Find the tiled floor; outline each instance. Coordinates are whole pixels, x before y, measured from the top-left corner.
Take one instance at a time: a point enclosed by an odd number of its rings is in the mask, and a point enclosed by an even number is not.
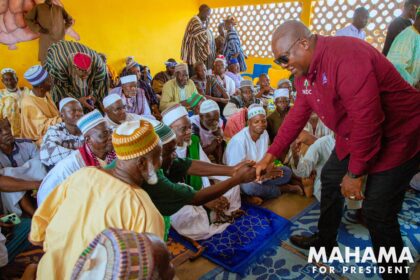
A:
[[[296,215],[304,209],[315,200],[312,198],[307,198],[293,194],[285,194],[281,196],[281,197],[264,202],[263,206],[280,215],[285,218],[289,219]],[[215,268],[216,268],[216,265],[204,258],[200,258],[193,262],[186,262],[181,265],[176,269],[176,273],[177,277],[181,280],[192,280],[199,279],[203,275]],[[420,264],[417,264],[416,270],[412,276],[411,280],[420,280]]]

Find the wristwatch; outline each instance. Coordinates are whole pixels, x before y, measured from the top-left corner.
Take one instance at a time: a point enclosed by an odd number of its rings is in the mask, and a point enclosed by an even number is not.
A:
[[[364,175],[358,175],[351,173],[353,172],[347,171],[347,176],[353,179],[356,179],[361,177]]]

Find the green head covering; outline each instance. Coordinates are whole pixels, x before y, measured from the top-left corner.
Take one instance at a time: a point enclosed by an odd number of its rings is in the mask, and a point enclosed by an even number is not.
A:
[[[153,125],[154,130],[158,136],[162,143],[162,145],[164,145],[177,138],[176,137],[176,136],[172,129],[168,126],[161,122],[153,119],[150,119],[146,117],[142,117],[140,118],[146,120],[149,122]]]
[[[201,100],[205,99],[204,96],[201,95],[196,92],[195,91],[189,99],[187,99],[187,104],[189,105],[190,109],[194,109],[199,103]]]

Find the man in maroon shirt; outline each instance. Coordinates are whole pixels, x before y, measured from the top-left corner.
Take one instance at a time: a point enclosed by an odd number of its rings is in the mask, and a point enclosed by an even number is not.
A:
[[[336,133],[336,146],[322,172],[321,214],[318,224],[319,232],[309,237],[292,235],[291,240],[295,245],[307,249],[311,247],[325,247],[328,253],[337,245],[336,240],[345,198],[363,201],[363,212],[371,237],[375,254],[378,254],[380,247],[394,247],[399,258],[403,245],[397,215],[401,208],[406,187],[415,173],[420,162],[420,93],[404,81],[392,64],[379,52],[364,41],[349,37],[325,37],[312,34],[301,22],[289,21],[281,25],[273,34],[272,47],[276,58],[275,62],[295,74],[295,85],[298,93],[295,104],[285,119],[273,143],[265,157],[256,165],[258,178],[274,159],[280,157],[302,130],[313,111],[318,114],[324,123]],[[386,274],[383,279],[408,279],[408,274]],[[366,191],[362,194],[362,183],[367,175]],[[398,265],[390,262],[379,265],[392,268]]]

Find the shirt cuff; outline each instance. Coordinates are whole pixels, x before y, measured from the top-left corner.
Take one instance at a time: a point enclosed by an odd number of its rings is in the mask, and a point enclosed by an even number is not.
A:
[[[284,150],[281,146],[277,146],[272,144],[269,148],[267,152],[268,153],[274,156],[276,159],[280,157],[283,150]]]
[[[369,165],[365,162],[359,160],[355,160],[350,157],[350,160],[348,170],[349,171],[354,174],[358,176],[361,176],[367,174],[368,166]]]

